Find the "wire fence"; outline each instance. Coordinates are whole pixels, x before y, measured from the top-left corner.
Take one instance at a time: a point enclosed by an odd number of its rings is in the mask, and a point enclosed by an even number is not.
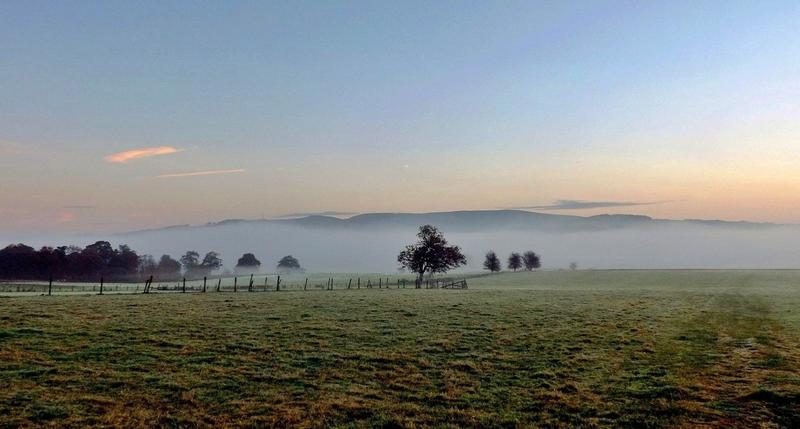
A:
[[[430,278],[421,281],[414,276],[400,275],[389,276],[373,275],[351,275],[309,276],[261,274],[257,275],[225,277],[206,277],[202,279],[178,279],[160,280],[152,276],[138,282],[115,282],[107,283],[102,277],[96,282],[24,281],[10,281],[0,282],[0,294],[9,295],[25,294],[30,295],[105,294],[198,293],[220,293],[225,292],[240,293],[322,290],[398,289],[467,289],[467,279],[439,278]]]

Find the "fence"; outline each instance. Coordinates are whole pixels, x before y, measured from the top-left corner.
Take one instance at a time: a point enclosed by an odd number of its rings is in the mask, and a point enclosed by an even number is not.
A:
[[[320,290],[401,289],[411,288],[420,289],[467,289],[467,279],[456,280],[447,278],[428,279],[420,282],[417,278],[383,276],[305,277],[274,275],[218,277],[189,280],[185,278],[178,280],[168,280],[160,281],[151,276],[143,282],[133,283],[106,283],[102,277],[95,283],[73,283],[49,281],[45,282],[26,281],[20,282],[0,282],[0,293],[7,294],[83,294],[94,293],[98,295],[128,293],[126,294],[175,293],[267,292]]]

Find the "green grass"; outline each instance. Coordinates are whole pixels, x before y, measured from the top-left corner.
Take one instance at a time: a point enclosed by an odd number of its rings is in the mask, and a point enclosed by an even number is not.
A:
[[[374,289],[267,293],[235,293],[0,297],[0,426],[120,426],[223,427],[227,426],[372,427],[659,427],[670,426],[797,427],[800,420],[800,271],[567,271],[561,272],[515,273],[471,277],[469,290]]]

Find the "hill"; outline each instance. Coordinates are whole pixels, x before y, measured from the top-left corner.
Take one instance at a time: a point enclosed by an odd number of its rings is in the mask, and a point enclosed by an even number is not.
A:
[[[467,270],[480,270],[483,254],[491,248],[503,257],[512,251],[533,250],[542,254],[544,268],[563,268],[574,261],[582,268],[783,268],[800,266],[800,228],[792,225],[711,220],[666,220],[637,215],[572,216],[511,210],[421,213],[372,213],[343,218],[316,215],[285,219],[242,220],[234,219],[197,226],[180,226],[120,234],[113,237],[112,242],[130,244],[135,249],[158,256],[165,253],[177,256],[190,249],[202,252],[213,250],[221,253],[228,267],[244,252],[254,252],[269,270],[280,257],[289,254],[296,256],[307,269],[314,271],[395,272],[397,253],[404,245],[414,241],[418,226],[426,223],[437,225],[452,243],[462,246],[469,259]]]

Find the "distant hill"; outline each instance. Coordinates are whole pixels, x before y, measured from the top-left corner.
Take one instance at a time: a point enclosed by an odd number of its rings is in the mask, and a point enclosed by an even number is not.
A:
[[[784,226],[779,224],[736,221],[688,219],[684,220],[655,219],[648,216],[623,214],[586,216],[563,215],[516,210],[476,210],[474,211],[460,211],[421,213],[373,213],[361,214],[346,218],[318,215],[312,215],[286,219],[262,219],[256,220],[230,219],[198,226],[179,225],[151,230],[143,230],[120,234],[125,235],[169,229],[215,227],[248,224],[262,224],[291,225],[309,228],[334,228],[367,230],[376,229],[396,228],[405,229],[425,224],[431,224],[450,231],[471,232],[479,232],[498,229],[505,230],[534,230],[554,232],[576,232],[638,227],[678,225],[697,225],[721,228],[748,229]]]
[[[110,238],[113,243],[128,244],[141,252],[155,255],[168,254],[177,257],[188,250],[220,252],[228,268],[245,252],[253,252],[268,271],[282,257],[289,254],[296,256],[309,271],[330,272],[394,272],[397,268],[397,252],[413,241],[419,225],[431,224],[440,228],[451,243],[462,246],[468,258],[467,270],[480,270],[483,256],[490,249],[504,256],[513,251],[533,250],[541,253],[544,268],[564,268],[574,261],[581,267],[610,268],[800,268],[800,229],[796,225],[710,220],[666,220],[637,215],[574,216],[513,210],[484,210],[425,213],[372,213],[343,218],[320,215],[301,216],[294,218],[249,220],[232,219],[195,226],[180,226],[119,234]]]

